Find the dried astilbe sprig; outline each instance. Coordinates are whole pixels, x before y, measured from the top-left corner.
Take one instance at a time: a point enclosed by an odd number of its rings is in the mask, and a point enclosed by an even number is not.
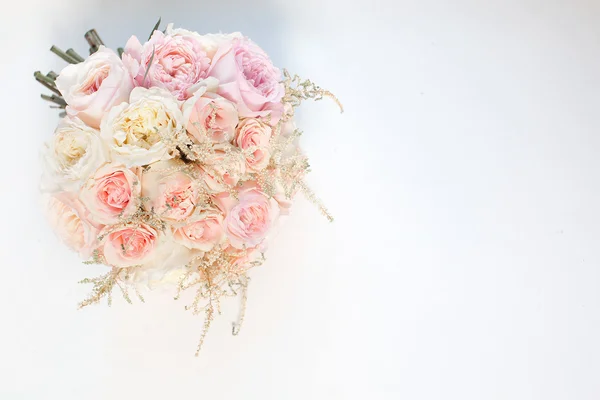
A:
[[[220,302],[222,298],[240,296],[241,300],[241,306],[237,321],[233,323],[232,334],[237,336],[243,322],[247,298],[247,289],[249,281],[247,274],[248,269],[260,265],[264,262],[264,254],[242,269],[237,266],[235,260],[248,255],[244,249],[235,254],[230,253],[219,247],[207,253],[204,257],[196,258],[186,266],[187,272],[181,276],[175,300],[180,299],[181,293],[192,288],[196,291],[192,303],[184,307],[195,315],[204,312],[204,326],[197,345],[196,357],[199,354],[216,312],[220,314]]]
[[[80,302],[78,308],[83,308],[90,305],[98,303],[104,298],[107,297],[107,303],[110,307],[112,304],[112,292],[115,286],[119,288],[125,300],[131,305],[132,301],[129,295],[129,289],[133,290],[140,301],[144,303],[144,298],[139,292],[136,286],[131,284],[129,281],[130,275],[132,270],[139,267],[118,268],[114,267],[107,273],[95,278],[87,278],[80,281],[79,283],[86,284],[93,284],[92,292],[90,294],[87,298]]]
[[[321,88],[308,79],[303,80],[297,75],[291,75],[285,68],[283,71],[284,78],[283,85],[284,83],[286,93],[284,97],[283,101],[288,103],[294,107],[299,106],[303,100],[311,99],[317,101],[327,97],[331,98],[339,107],[341,112],[345,111],[340,101],[329,91]]]

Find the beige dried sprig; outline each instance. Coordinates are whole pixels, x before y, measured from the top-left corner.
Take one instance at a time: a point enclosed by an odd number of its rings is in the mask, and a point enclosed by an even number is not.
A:
[[[283,82],[285,89],[285,95],[282,101],[288,103],[295,107],[299,106],[303,100],[311,99],[317,101],[322,99],[325,97],[331,98],[338,106],[343,114],[344,109],[341,103],[335,95],[329,91],[321,88],[308,79],[303,80],[296,74],[292,76],[286,69],[283,70],[284,78]]]
[[[112,267],[111,271],[96,278],[86,278],[79,282],[82,284],[92,284],[93,286],[91,294],[79,304],[78,308],[80,309],[93,304],[99,303],[106,296],[108,305],[111,306],[112,302],[112,293],[115,286],[119,288],[125,300],[131,304],[132,302],[129,296],[129,288],[130,284],[128,282],[130,272],[134,267],[130,267],[126,269],[114,267]],[[144,302],[144,299],[135,287],[133,288],[141,302]]]

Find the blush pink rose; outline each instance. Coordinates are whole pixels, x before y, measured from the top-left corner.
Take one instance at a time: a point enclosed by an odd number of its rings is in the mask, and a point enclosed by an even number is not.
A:
[[[173,237],[175,241],[190,249],[197,249],[206,252],[212,250],[217,244],[221,243],[224,237],[223,224],[223,218],[222,214],[214,210],[203,210],[190,217],[184,223],[173,228]]]
[[[130,169],[120,164],[113,163],[105,165],[97,170],[93,176],[85,183],[80,193],[80,199],[89,211],[95,221],[104,224],[114,224],[118,222],[120,218],[125,218],[134,214],[140,205],[141,189],[140,181],[141,177],[141,168],[135,167]]]
[[[272,63],[268,56],[261,48],[245,37],[233,37],[232,40],[222,42],[212,60],[209,75],[219,80],[218,94],[235,103],[241,117],[264,117],[271,114],[271,124],[276,124],[282,114],[283,108],[281,101],[285,91],[284,87],[281,81],[281,72]]]
[[[158,231],[149,225],[145,224],[126,226],[115,228],[107,228],[101,235],[103,239],[102,251],[107,264],[117,267],[128,267],[145,264],[152,260],[154,252],[158,245]]]
[[[250,171],[257,172],[263,170],[269,164],[270,158],[270,139],[272,134],[272,130],[270,126],[255,119],[250,118],[242,121],[236,130],[235,144],[243,150],[247,167]]]
[[[91,127],[98,128],[103,115],[114,106],[127,101],[133,88],[133,81],[128,71],[121,60],[115,52],[101,45],[99,50],[90,56],[83,62],[69,65],[62,70],[56,80],[56,85],[67,103],[66,111],[69,115],[77,117]]]
[[[240,150],[228,143],[223,143],[213,146],[213,153],[203,165],[198,165],[204,178],[204,181],[211,192],[222,192],[237,185],[241,178],[246,172],[246,167],[244,157]]]
[[[62,242],[75,251],[83,258],[89,258],[94,250],[99,244],[97,237],[101,226],[92,223],[86,210],[73,193],[61,192],[48,197],[46,204],[46,214],[52,228]]]
[[[144,204],[146,208],[154,211],[160,218],[171,221],[181,221],[187,218],[193,213],[197,203],[199,192],[197,182],[193,176],[178,168],[183,166],[183,163],[177,160],[169,160],[155,163],[151,165],[150,171],[143,174],[142,181],[142,196],[148,198],[148,201]]]
[[[258,247],[254,247],[248,248],[241,250],[230,246],[224,250],[230,257],[231,266],[232,270],[237,271],[242,271],[247,270],[259,262],[262,257],[263,250]]]
[[[269,197],[258,189],[253,187],[249,187],[241,190],[239,194],[239,201],[228,210],[225,220],[225,232],[230,243],[234,248],[241,249],[245,247],[253,247],[261,243],[266,237],[270,231],[280,212],[278,202],[274,199]]]
[[[199,142],[205,142],[207,139],[215,143],[230,142],[233,138],[238,121],[238,114],[236,106],[231,102],[220,96],[210,92],[206,92],[199,96],[197,91],[196,95],[185,102],[183,106],[183,112],[184,122],[188,133]]]
[[[191,97],[194,93],[189,89],[199,81],[207,77],[210,61],[200,41],[191,35],[167,35],[155,30],[150,40],[142,45],[134,35],[127,42],[123,56],[123,62],[130,71],[134,79],[136,86],[151,87],[160,87],[169,91],[179,100],[185,100]]]

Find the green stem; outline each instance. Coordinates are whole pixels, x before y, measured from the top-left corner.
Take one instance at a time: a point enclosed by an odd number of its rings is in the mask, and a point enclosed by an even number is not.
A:
[[[41,94],[41,98],[47,101],[52,102],[59,105],[60,106],[62,106],[62,108],[66,107],[67,103],[66,102],[63,98],[56,96],[52,95],[52,96]]]
[[[71,64],[75,64],[79,62],[71,56],[67,54],[55,46],[52,46],[50,50],[65,61]]]
[[[61,96],[61,95],[60,91],[56,88],[54,80],[44,75],[39,71],[36,71],[34,74],[35,79],[44,86],[59,96]]]
[[[84,58],[82,57],[72,49],[68,49],[66,52],[66,54],[77,60],[79,62],[83,62],[84,60]]]

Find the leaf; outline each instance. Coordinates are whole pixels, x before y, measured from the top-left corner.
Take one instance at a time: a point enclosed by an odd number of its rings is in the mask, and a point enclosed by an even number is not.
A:
[[[155,31],[157,30],[161,22],[161,18],[159,18],[159,19],[152,30],[148,39],[149,40],[150,40],[154,32]]]
[[[144,84],[149,71],[152,65],[153,60],[155,55],[155,47],[153,44],[153,51],[150,59],[145,72],[143,79],[143,84]]]

